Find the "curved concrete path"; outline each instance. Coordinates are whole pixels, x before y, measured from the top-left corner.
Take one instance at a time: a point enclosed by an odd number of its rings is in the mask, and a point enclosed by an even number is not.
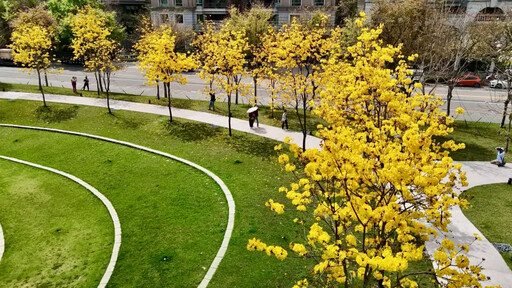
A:
[[[0,261],[1,261],[3,254],[5,250],[5,242],[3,234],[3,232],[1,224],[0,225]]]
[[[235,118],[232,118],[232,129],[268,138],[282,142],[287,135],[302,146],[303,135],[299,132],[286,131],[278,127],[260,124],[260,128],[251,129],[247,121]],[[210,113],[176,108],[172,108],[173,117],[186,119],[209,124],[221,127],[228,128],[228,122],[227,117]],[[139,103],[126,101],[110,100],[110,105],[112,109],[134,111],[159,115],[168,116],[169,112],[166,106]],[[49,94],[45,94],[46,101],[51,102],[82,105],[100,107],[106,108],[106,99],[59,95]],[[40,94],[15,92],[0,92],[0,99],[14,99],[42,101],[42,97]],[[320,148],[321,139],[311,136],[306,136],[306,148]]]
[[[137,149],[158,155],[183,163],[201,171],[206,174],[216,182],[222,190],[228,203],[228,222],[221,246],[216,255],[205,276],[198,287],[202,288],[207,286],[215,273],[219,265],[227,250],[234,226],[235,214],[235,203],[231,193],[225,184],[217,175],[205,168],[192,162],[182,158],[163,152],[128,142],[122,141],[100,136],[78,132],[56,129],[40,127],[5,124],[0,124],[0,127],[20,128],[25,129],[45,131],[53,132],[72,135],[85,137],[118,144]],[[0,156],[1,159],[6,157]]]
[[[473,224],[465,216],[459,206],[456,206],[451,209],[452,217],[451,222],[448,226],[448,238],[454,241],[455,244],[470,244],[468,257],[473,265],[481,264],[483,268],[482,273],[491,279],[481,282],[485,286],[491,286],[512,287],[512,272],[498,251]],[[468,161],[464,162],[458,162],[462,164],[462,170],[466,172],[469,185],[466,187],[458,187],[459,192],[481,185],[499,183],[506,183],[508,178],[512,177],[512,167],[507,166],[503,167],[498,167],[487,162],[475,161]],[[431,256],[440,245],[434,241],[430,241],[426,243],[426,248]],[[473,242],[475,233],[480,236],[483,240]]]
[[[15,158],[0,155],[0,159],[2,159],[26,165],[40,169],[46,170],[65,177],[73,181],[82,186],[88,190],[98,198],[104,204],[108,211],[112,219],[114,226],[114,241],[111,258],[106,270],[98,286],[98,287],[102,288],[106,286],[111,276],[115,266],[118,256],[121,244],[121,228],[118,216],[113,206],[109,200],[95,188],[86,182],[74,176],[62,171],[30,162],[22,160]]]

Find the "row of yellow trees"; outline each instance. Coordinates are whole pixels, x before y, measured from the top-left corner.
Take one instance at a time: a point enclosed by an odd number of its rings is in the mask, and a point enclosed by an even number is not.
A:
[[[231,115],[232,97],[237,105],[240,94],[249,97],[253,104],[257,104],[257,80],[264,79],[270,88],[272,101],[271,108],[281,105],[293,107],[299,119],[303,135],[303,148],[305,148],[307,132],[313,128],[307,126],[308,111],[320,88],[320,60],[328,55],[326,36],[330,31],[324,27],[327,20],[324,16],[315,17],[308,24],[293,23],[278,30],[268,24],[272,14],[264,9],[254,9],[246,14],[241,14],[235,10],[230,11],[232,16],[219,27],[210,22],[205,23],[203,33],[199,34],[194,41],[195,53],[190,54],[178,53],[175,48],[176,33],[171,26],[164,25],[157,27],[147,25],[142,28],[141,36],[134,49],[138,56],[138,68],[143,71],[149,85],[163,84],[168,100],[170,118],[172,122],[171,82],[185,84],[187,80],[183,72],[199,68],[201,77],[209,83],[209,91],[218,90],[227,96],[229,131],[231,136]],[[87,71],[94,72],[98,88],[106,92],[109,113],[111,112],[109,102],[110,80],[112,73],[121,67],[119,57],[121,52],[120,45],[112,36],[112,29],[106,24],[104,11],[87,6],[69,19],[74,36],[72,44],[75,59],[82,60]],[[36,22],[27,22],[16,26],[12,39],[14,61],[21,63],[29,71],[36,71],[40,79],[41,74],[46,75],[52,61],[53,38],[55,34],[52,28]],[[252,77],[254,81],[254,96],[249,96],[248,86],[242,83],[243,77]],[[39,85],[42,94],[44,99],[43,85]]]
[[[70,25],[74,36],[71,47],[74,54],[74,59],[83,61],[86,71],[94,72],[98,88],[98,96],[101,90],[106,92],[108,109],[111,114],[109,97],[111,76],[113,72],[121,68],[120,62],[121,44],[112,37],[113,28],[106,24],[107,14],[100,9],[87,6],[75,15],[70,16]],[[41,82],[41,75],[48,75],[51,63],[55,60],[52,53],[55,45],[56,27],[53,21],[42,22],[38,19],[54,19],[51,15],[40,6],[38,11],[29,11],[26,15],[21,13],[12,34],[12,43],[9,47],[13,49],[13,60],[21,64],[28,73],[35,71],[38,75],[39,85],[45,108],[46,104],[43,86]],[[35,19],[26,16],[34,15],[36,13],[46,15]]]

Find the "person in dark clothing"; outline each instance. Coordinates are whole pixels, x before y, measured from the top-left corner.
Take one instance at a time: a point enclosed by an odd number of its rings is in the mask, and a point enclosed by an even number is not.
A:
[[[86,75],[83,81],[84,81],[84,82],[82,90],[85,90],[87,87],[87,91],[91,91],[89,89],[89,80],[87,76]]]
[[[251,112],[250,114],[249,112],[249,126],[252,128],[254,124],[255,116],[255,112]]]
[[[214,106],[215,100],[216,102],[216,97],[214,92],[212,91],[209,92],[210,97],[209,108],[207,109],[215,111]]]
[[[77,77],[73,76],[71,80],[71,81],[73,92],[74,93],[76,94],[77,92],[76,88],[77,86]]]
[[[283,130],[286,124],[286,129],[288,130],[287,112],[284,108],[284,110],[282,116],[281,123],[282,121],[282,128]]]
[[[256,124],[257,122],[257,127],[259,127],[259,116],[258,118],[259,114],[257,109],[254,113]]]

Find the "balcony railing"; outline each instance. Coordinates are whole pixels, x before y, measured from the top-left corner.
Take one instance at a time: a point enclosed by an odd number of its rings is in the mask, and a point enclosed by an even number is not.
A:
[[[207,0],[203,1],[203,7],[206,8],[218,8],[223,9],[221,8],[226,8],[226,1],[224,0]]]

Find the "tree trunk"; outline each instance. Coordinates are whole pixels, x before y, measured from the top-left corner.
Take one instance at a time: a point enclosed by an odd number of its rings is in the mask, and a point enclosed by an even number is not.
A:
[[[105,74],[103,78],[105,86],[106,95],[107,99],[107,103],[108,113],[111,114],[112,114],[112,112],[110,106],[109,99],[109,95],[110,77],[110,73],[108,72],[104,72]]]
[[[41,81],[41,77],[40,72],[41,71],[37,70],[39,86],[39,89],[41,93],[42,94],[44,107],[47,107],[46,100],[45,102],[45,97],[42,84]]]
[[[98,70],[99,86],[99,91],[104,92],[104,88],[102,82],[102,77],[101,73],[103,72],[99,71]],[[103,76],[103,81],[105,81],[104,77]]]
[[[507,97],[506,101],[504,102],[504,106],[502,118],[501,125],[500,123],[500,128],[504,128],[505,122],[506,117],[507,113],[508,106],[510,102],[510,97]]]
[[[506,117],[507,113],[508,106],[510,102],[512,97],[510,87],[510,83],[507,84],[509,84],[509,88],[507,90],[507,98],[504,103],[504,107],[501,124],[500,125],[501,128],[504,128],[505,122]]]
[[[47,74],[47,72],[45,69],[44,73],[45,79],[45,84],[47,88],[49,86]]]
[[[505,153],[509,152],[508,151],[509,143],[511,135],[510,133],[511,131],[512,117],[509,116],[508,130],[507,135],[506,143],[505,148]]]
[[[156,83],[157,91],[157,96],[156,94],[158,101],[160,98],[160,92],[159,85],[159,81],[158,80],[156,81],[157,85]]]
[[[254,78],[253,76],[254,86],[254,99],[256,106],[257,104],[257,76],[255,76]]]
[[[231,89],[230,91],[227,95],[228,103],[228,124],[229,136],[232,136],[231,123]],[[228,77],[228,86],[230,85],[230,81]]]
[[[238,101],[239,91],[238,86],[235,91],[236,95],[235,102],[236,105],[238,105]]]
[[[307,121],[306,123],[307,118],[306,105],[307,107],[306,99],[303,99],[303,122],[304,120],[303,127],[303,148],[304,152],[306,149],[306,145],[307,127]]]
[[[163,88],[164,92],[164,98],[168,98],[168,92],[166,84],[166,82],[163,82],[163,84],[164,90]]]
[[[453,96],[454,85],[449,85],[448,89],[447,98],[447,115],[450,116],[451,102],[451,98],[452,100]]]
[[[100,87],[98,76],[98,74],[96,70],[94,73],[96,81],[97,87],[97,95],[100,96],[100,91],[99,87]]]
[[[171,96],[170,87],[170,83],[164,83],[164,87],[167,86],[167,90],[168,100],[168,107],[170,119],[170,122],[173,122],[173,119],[171,107]]]

